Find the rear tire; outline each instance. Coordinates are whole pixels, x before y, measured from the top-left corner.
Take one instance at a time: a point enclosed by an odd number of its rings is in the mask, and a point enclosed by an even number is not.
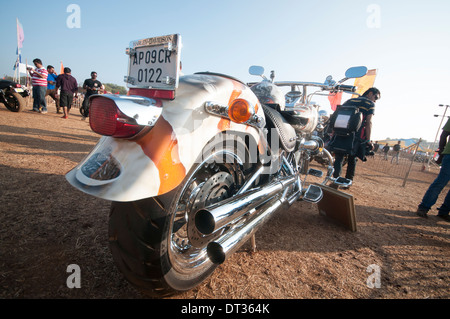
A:
[[[109,226],[110,249],[116,264],[127,280],[145,292],[153,296],[160,297],[191,289],[198,285],[212,273],[217,266],[210,261],[206,252],[207,237],[204,242],[198,243],[192,233],[193,216],[199,209],[234,195],[245,180],[245,154],[248,150],[242,140],[235,136],[226,135],[227,142],[209,144],[204,150],[204,160],[194,165],[182,183],[175,189],[166,194],[133,202],[112,202]],[[223,156],[229,160],[219,163],[218,159]],[[234,162],[229,163],[230,156]]]
[[[89,106],[87,104],[88,104],[87,101],[85,106],[85,104],[84,101],[79,109],[81,115],[86,118],[89,117]]]
[[[25,107],[26,103],[24,98],[19,94],[15,92],[10,92],[10,91],[5,94],[6,103],[4,103],[7,109],[13,112],[21,112]]]

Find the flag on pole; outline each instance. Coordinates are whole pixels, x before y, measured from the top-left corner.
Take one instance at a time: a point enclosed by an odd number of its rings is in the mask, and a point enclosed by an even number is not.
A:
[[[60,63],[60,73],[58,74],[63,74],[64,73],[64,69],[62,61]]]
[[[355,83],[354,84],[357,88],[356,93],[358,93],[361,95],[368,89],[374,86],[375,79],[377,74],[377,69],[373,69],[368,71],[366,75],[360,78],[355,79]],[[360,96],[358,95],[353,95],[352,97],[354,98]]]
[[[20,67],[19,66],[21,63],[21,55],[20,52],[17,56],[16,61],[14,65],[13,70],[15,70]]]
[[[19,49],[23,47],[24,35],[24,33],[22,25],[19,21],[18,18],[16,18],[17,22],[17,30],[18,48],[18,52],[20,52],[20,50]]]
[[[339,105],[341,104],[342,96],[342,92],[330,92],[328,96],[328,100],[329,99],[332,111],[335,111],[337,107],[337,105]]]
[[[24,35],[23,28],[21,24],[18,19],[19,18],[16,18],[17,34],[17,46],[16,53],[17,57],[14,65],[13,70],[15,70],[19,69],[19,66],[21,62],[21,50],[19,50],[23,47]]]

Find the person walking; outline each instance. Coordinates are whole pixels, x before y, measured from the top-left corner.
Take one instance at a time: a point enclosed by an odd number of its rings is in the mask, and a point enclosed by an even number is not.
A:
[[[393,149],[394,153],[391,159],[391,164],[393,163],[394,159],[396,159],[396,163],[398,166],[399,162],[399,155],[401,148],[401,141],[397,141],[399,142],[397,144],[393,146]]]
[[[65,66],[63,74],[58,75],[56,82],[56,89],[61,88],[60,97],[60,105],[63,109],[64,114],[61,118],[67,119],[70,111],[74,96],[76,97],[78,90],[78,85],[76,80],[71,74],[71,69]]]
[[[388,153],[390,149],[390,148],[387,142],[386,144],[383,148],[382,150],[384,154],[384,158],[383,159],[387,161],[388,159]]]
[[[60,109],[59,102],[59,98],[57,94],[56,83],[57,75],[53,66],[48,64],[47,69],[48,74],[47,83],[47,90],[45,96],[50,96],[55,102],[57,113],[60,114],[62,113]]]
[[[380,146],[377,140],[374,145],[374,147],[373,152],[376,153],[378,152]]]
[[[36,68],[34,69],[31,67],[26,67],[31,77],[32,81],[33,107],[32,111],[39,112],[43,114],[47,113],[47,104],[45,99],[45,95],[47,90],[47,80],[48,74],[47,69],[43,68],[42,61],[37,58],[33,60],[33,62]]]
[[[430,185],[422,199],[421,203],[419,204],[416,212],[418,216],[426,218],[430,209],[436,202],[441,192],[450,180],[450,144],[447,140],[450,135],[450,118],[445,125],[440,136],[438,156],[442,157],[442,162],[440,171],[438,175],[431,185]],[[449,190],[444,200],[443,204],[439,207],[437,216],[447,221],[450,221],[449,213],[450,211],[450,190]]]

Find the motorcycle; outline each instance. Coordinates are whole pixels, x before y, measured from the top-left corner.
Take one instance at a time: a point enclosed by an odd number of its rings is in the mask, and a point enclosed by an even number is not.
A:
[[[82,104],[79,109],[81,115],[85,118],[89,117],[89,97],[85,97],[85,98],[82,103]],[[94,87],[89,89],[95,92],[94,94],[98,94],[103,92],[103,88]]]
[[[13,81],[5,80],[0,80],[0,102],[4,104],[9,111],[16,112],[20,112],[25,108],[26,104],[25,98],[31,94],[28,89],[20,84]]]
[[[299,154],[299,161],[304,173],[308,171],[314,176],[320,177],[324,174],[316,169],[308,170],[309,163],[314,160],[327,167],[327,174],[322,184],[329,182],[341,187],[348,187],[352,181],[343,178],[333,179],[331,177],[333,170],[334,155],[328,151],[327,145],[331,138],[330,125],[330,115],[324,110],[320,110],[320,105],[312,101],[313,97],[322,95],[327,97],[331,94],[344,93],[357,95],[355,86],[341,84],[350,79],[362,77],[367,73],[367,68],[363,66],[349,68],[346,72],[344,78],[337,82],[333,80],[331,75],[327,76],[324,83],[291,81],[274,82],[279,87],[289,87],[290,90],[285,94],[286,103],[286,107],[282,114],[292,126],[296,129],[299,139],[304,138],[308,140],[313,139],[319,139],[321,146],[319,149],[313,151],[309,150]]]
[[[126,51],[129,56],[128,74],[125,78],[129,88],[129,95],[94,95],[90,97],[90,125],[93,131],[103,136],[89,155],[65,176],[68,182],[78,189],[93,196],[112,201],[109,220],[109,245],[114,261],[127,280],[150,295],[159,297],[194,288],[211,275],[213,271],[249,239],[276,212],[300,200],[316,203],[323,197],[320,186],[312,184],[306,187],[301,183],[301,160],[303,152],[314,152],[322,148],[321,139],[302,134],[305,128],[296,128],[284,118],[285,98],[274,83],[266,79],[251,87],[236,78],[219,73],[203,72],[180,76],[181,35],[173,35],[132,41]],[[252,67],[249,72],[255,75],[263,69]]]

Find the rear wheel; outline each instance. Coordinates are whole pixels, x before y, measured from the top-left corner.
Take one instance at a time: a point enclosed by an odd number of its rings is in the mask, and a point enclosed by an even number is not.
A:
[[[80,114],[84,117],[89,117],[89,104],[88,106],[89,102],[87,101],[83,101],[83,102],[80,108],[79,107]]]
[[[227,141],[208,145],[202,161],[192,168],[181,185],[167,194],[134,202],[114,202],[111,209],[109,229],[110,245],[113,257],[120,270],[129,281],[154,296],[164,296],[174,292],[192,289],[209,276],[217,266],[209,260],[206,251],[206,245],[212,239],[200,235],[193,226],[194,214],[200,209],[225,199],[234,195],[245,180],[245,167],[244,163],[246,148],[244,143],[235,137],[228,137]]]
[[[26,103],[24,98],[19,94],[15,92],[8,91],[5,95],[6,102],[5,105],[7,109],[13,112],[18,112],[22,111],[25,107]]]

